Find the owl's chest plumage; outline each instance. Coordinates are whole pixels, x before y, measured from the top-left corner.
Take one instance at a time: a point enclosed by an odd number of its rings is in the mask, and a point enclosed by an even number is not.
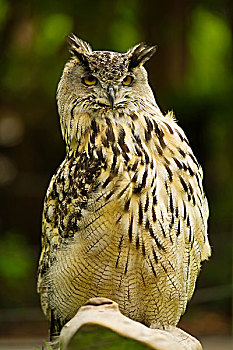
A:
[[[45,308],[56,310],[56,315],[62,320],[70,319],[89,297],[102,296],[115,300],[124,314],[148,325],[157,324],[164,325],[177,323],[186,306],[187,300],[191,297],[200,267],[200,262],[208,256],[209,248],[206,236],[206,221],[208,214],[208,208],[201,184],[202,178],[201,170],[190,148],[183,132],[176,124],[170,115],[164,117],[158,114],[157,118],[143,109],[138,112],[130,112],[126,119],[123,113],[116,116],[116,121],[108,117],[101,121],[91,119],[86,133],[82,133],[82,140],[70,151],[51,181],[45,200],[43,227],[45,245],[41,260],[41,277],[42,303]]]

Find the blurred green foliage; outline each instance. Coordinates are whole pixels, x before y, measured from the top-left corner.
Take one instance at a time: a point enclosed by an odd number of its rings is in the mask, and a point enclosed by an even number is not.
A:
[[[0,282],[1,286],[0,293],[0,297],[2,300],[2,307],[7,308],[5,307],[17,308],[21,306],[21,301],[24,300],[24,306],[30,306],[32,301],[36,299],[33,297],[35,285],[33,281],[36,271],[33,262],[35,255],[28,243],[27,237],[7,231],[5,234],[1,234],[0,257]]]
[[[26,238],[15,234],[10,233],[6,233],[1,239],[0,254],[1,258],[0,261],[0,272],[1,278],[15,288],[20,284],[26,281],[28,274],[32,267],[31,263],[32,257],[30,254],[30,249],[28,248],[28,244]]]
[[[7,1],[5,0],[0,0],[0,10],[1,8],[0,15],[0,28],[2,28],[4,24],[6,19],[7,19],[7,14],[9,6]]]
[[[142,35],[139,24],[139,13],[140,9],[139,0],[128,0],[126,5],[126,0],[117,0],[115,10],[114,17],[110,27],[109,33],[111,44],[111,46],[114,51],[118,51],[122,52],[126,51],[135,43],[139,42],[143,40]]]
[[[63,44],[65,36],[72,31],[73,25],[72,18],[64,14],[60,13],[54,13],[43,18],[40,24],[38,34],[35,41],[35,55],[41,57],[45,56],[47,58],[55,54]]]
[[[188,74],[188,78],[190,93],[198,97],[206,97],[210,96],[212,98],[217,95],[229,92],[232,82],[232,77],[229,73],[229,67],[226,62],[230,59],[231,46],[232,44],[231,30],[229,25],[226,21],[224,17],[218,14],[212,13],[202,7],[197,7],[192,14],[192,25],[188,37],[188,43],[190,54],[191,54],[190,67]]]
[[[226,0],[221,2],[204,0],[181,2],[177,0],[158,3],[151,0],[118,0],[111,2],[107,0],[80,0],[64,2],[52,0],[42,1],[15,1],[0,0],[0,45],[1,49],[0,64],[1,73],[0,86],[0,226],[0,279],[1,283],[0,300],[0,307],[38,305],[38,299],[36,295],[36,269],[40,246],[40,225],[43,199],[50,177],[64,156],[64,146],[61,137],[55,102],[56,87],[63,67],[69,55],[65,41],[65,36],[73,32],[85,40],[89,41],[95,49],[109,49],[123,52],[141,40],[160,46],[158,52],[147,65],[151,84],[156,94],[158,102],[163,110],[174,109],[176,117],[188,136],[195,153],[203,166],[205,186],[210,205],[210,237],[213,247],[213,255],[210,262],[206,263],[198,282],[198,287],[208,287],[229,284],[231,276],[232,236],[232,161],[232,97],[233,87],[230,19]],[[228,314],[230,307],[230,297],[219,295],[219,299],[205,304],[206,308],[218,309]]]

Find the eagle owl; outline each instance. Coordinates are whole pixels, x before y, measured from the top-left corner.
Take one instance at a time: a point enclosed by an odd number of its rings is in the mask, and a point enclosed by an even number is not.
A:
[[[210,248],[207,235],[208,206],[202,185],[202,170],[193,153],[184,132],[177,124],[171,112],[164,116],[160,111],[148,82],[144,64],[154,53],[156,48],[140,43],[125,53],[102,51],[93,51],[89,44],[73,36],[67,37],[73,57],[65,66],[57,91],[57,98],[62,134],[66,144],[66,156],[52,178],[45,197],[43,216],[42,251],[39,266],[38,289],[43,310],[50,321],[50,336],[57,334],[65,323],[74,316],[79,308],[91,297],[107,297],[117,302],[122,313],[132,319],[151,327],[164,327],[177,324],[193,293],[201,262],[210,256]]]

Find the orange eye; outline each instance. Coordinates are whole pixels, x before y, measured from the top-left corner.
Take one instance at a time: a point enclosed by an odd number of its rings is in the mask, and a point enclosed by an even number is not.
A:
[[[97,78],[95,78],[95,77],[91,75],[87,75],[87,76],[82,77],[82,83],[86,85],[87,86],[93,86],[97,84]]]
[[[134,77],[132,75],[128,75],[123,79],[122,84],[125,86],[131,86],[134,80]]]

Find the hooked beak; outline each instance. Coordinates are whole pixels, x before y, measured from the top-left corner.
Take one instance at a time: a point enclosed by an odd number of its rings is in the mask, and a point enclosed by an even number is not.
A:
[[[112,111],[114,107],[115,96],[115,92],[114,89],[112,85],[109,85],[107,91],[110,104]]]

